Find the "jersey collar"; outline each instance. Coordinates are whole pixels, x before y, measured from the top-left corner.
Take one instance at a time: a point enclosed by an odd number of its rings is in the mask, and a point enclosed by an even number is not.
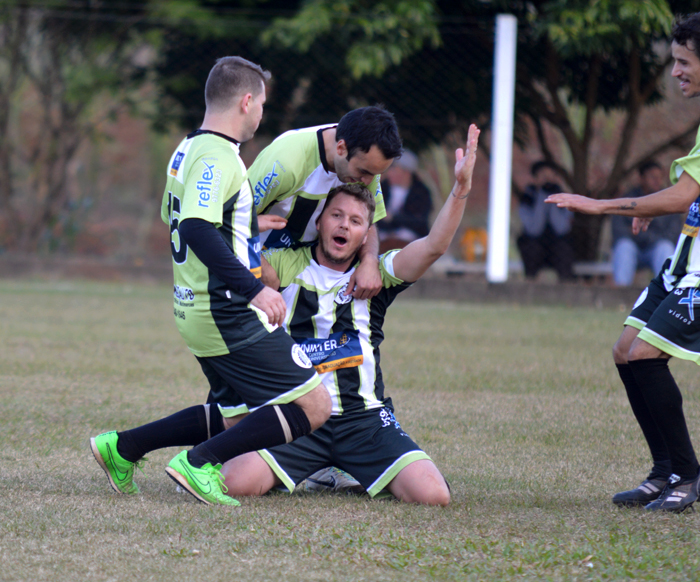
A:
[[[227,140],[238,146],[240,145],[240,142],[233,138],[222,133],[210,130],[197,129],[186,136],[188,140],[189,139],[193,138],[199,135],[208,134],[215,135],[222,138]]]
[[[338,126],[334,125],[332,126],[327,126],[323,127],[317,131],[317,136],[319,151],[320,158],[322,165],[324,169],[327,173],[333,173],[329,168],[326,155],[324,142],[323,137],[323,132],[328,129],[331,129]]]
[[[310,251],[313,259],[320,267],[327,268],[320,264],[317,258],[318,240],[311,244]],[[344,273],[348,273],[353,269],[359,264],[359,259],[357,254],[354,259]]]

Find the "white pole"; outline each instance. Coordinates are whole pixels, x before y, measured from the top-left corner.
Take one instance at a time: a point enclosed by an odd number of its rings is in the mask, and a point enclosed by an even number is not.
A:
[[[514,15],[497,15],[496,22],[492,127],[491,154],[489,190],[488,246],[486,272],[487,280],[492,283],[504,283],[508,277],[508,254],[510,234],[510,217],[514,108],[516,51],[517,39],[517,20]]]

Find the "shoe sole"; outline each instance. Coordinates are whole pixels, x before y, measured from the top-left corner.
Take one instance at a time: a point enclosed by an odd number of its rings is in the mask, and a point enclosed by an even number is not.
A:
[[[213,505],[213,504],[200,496],[191,486],[185,476],[178,472],[174,469],[170,467],[166,467],[165,471],[167,475],[181,487],[185,491],[194,497],[198,501],[207,505]]]
[[[90,438],[90,444],[91,450],[95,459],[105,473],[108,479],[110,485],[115,492],[119,494],[124,495],[124,493],[118,488],[116,484],[113,480],[108,469],[96,444],[95,438]]]

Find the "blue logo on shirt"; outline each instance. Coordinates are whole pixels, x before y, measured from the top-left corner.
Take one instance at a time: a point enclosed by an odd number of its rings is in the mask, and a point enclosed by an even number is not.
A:
[[[202,160],[205,168],[202,172],[201,179],[197,182],[196,187],[199,192],[199,200],[198,205],[201,207],[208,208],[211,197],[211,194],[214,176],[214,164],[208,164]]]
[[[262,180],[257,182],[254,188],[254,197],[255,205],[259,206],[262,200],[269,191],[276,186],[279,185],[279,181],[275,181],[275,178],[279,175],[276,171],[277,162],[274,163],[272,169]]]
[[[679,305],[688,305],[689,319],[694,322],[694,305],[700,305],[700,290],[692,288],[689,291],[688,297],[678,300]]]

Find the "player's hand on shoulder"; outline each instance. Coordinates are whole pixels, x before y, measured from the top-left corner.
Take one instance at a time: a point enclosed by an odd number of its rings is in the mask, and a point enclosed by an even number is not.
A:
[[[377,295],[381,290],[383,285],[381,275],[379,271],[378,261],[363,259],[355,270],[350,279],[348,285],[348,292],[352,291],[350,294],[356,299],[362,300],[371,298]]]
[[[254,306],[264,312],[267,316],[269,323],[273,325],[282,325],[286,314],[286,305],[280,293],[269,287],[266,286],[249,302]]]
[[[285,227],[287,223],[286,219],[282,217],[274,215],[258,215],[258,228],[259,232],[265,232],[269,230],[279,230]]]

